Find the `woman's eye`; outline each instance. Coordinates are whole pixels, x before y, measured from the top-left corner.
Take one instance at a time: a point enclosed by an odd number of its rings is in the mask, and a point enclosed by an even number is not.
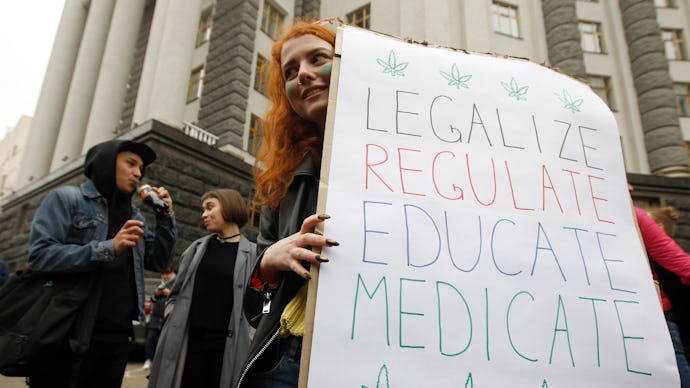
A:
[[[284,71],[284,76],[286,80],[290,80],[296,77],[297,73],[297,71],[293,68],[289,68],[285,70]]]
[[[312,63],[317,63],[323,61],[327,59],[327,57],[325,54],[319,53],[317,54],[315,54],[312,60],[314,62]]]

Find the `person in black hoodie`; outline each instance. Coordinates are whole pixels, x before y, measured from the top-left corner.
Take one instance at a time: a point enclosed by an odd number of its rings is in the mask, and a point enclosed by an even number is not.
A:
[[[97,279],[82,310],[93,313],[81,313],[76,324],[91,330],[89,346],[85,353],[77,354],[68,343],[51,351],[42,353],[33,364],[29,379],[30,387],[120,387],[127,362],[129,338],[132,334],[132,319],[143,320],[144,284],[144,268],[161,273],[168,267],[173,256],[177,232],[170,193],[163,187],[152,188],[168,206],[169,212],[156,212],[156,228],[154,233],[146,227],[142,214],[130,201],[143,175],[144,168],[155,160],[156,153],[145,144],[131,141],[111,140],[96,145],[87,152],[84,173],[88,179],[78,186],[65,186],[55,189],[44,198],[33,219],[29,239],[29,265],[35,271],[88,271]]]

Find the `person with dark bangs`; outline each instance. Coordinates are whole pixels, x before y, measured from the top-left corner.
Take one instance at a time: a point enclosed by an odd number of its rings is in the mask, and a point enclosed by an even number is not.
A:
[[[248,208],[240,193],[232,189],[217,189],[206,192],[201,199],[203,223],[209,234],[196,240],[182,253],[177,278],[169,294],[166,306],[166,317],[156,350],[149,380],[149,387],[232,387],[236,382],[250,342],[250,327],[242,312],[242,300],[256,261],[256,246],[240,233],[240,229],[248,222]]]

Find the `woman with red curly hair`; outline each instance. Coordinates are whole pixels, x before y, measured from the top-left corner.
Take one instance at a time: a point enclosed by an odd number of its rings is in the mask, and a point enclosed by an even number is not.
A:
[[[314,232],[314,227],[330,217],[315,214],[331,71],[334,54],[335,33],[321,24],[298,22],[273,46],[269,72],[268,96],[272,103],[264,122],[263,143],[258,155],[254,173],[256,188],[256,200],[263,206],[259,234],[257,238],[257,251],[260,255],[251,283],[245,297],[245,313],[250,322],[257,329],[237,387],[296,387],[298,382],[301,348],[304,325],[307,283],[310,278],[309,264],[328,262],[326,258],[311,251],[312,247],[336,246],[337,242]]]

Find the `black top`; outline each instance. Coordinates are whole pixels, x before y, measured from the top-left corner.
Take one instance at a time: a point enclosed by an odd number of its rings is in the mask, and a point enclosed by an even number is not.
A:
[[[212,237],[209,242],[204,255],[196,271],[190,314],[190,326],[194,328],[202,328],[217,331],[227,330],[233,307],[234,270],[239,242],[231,242],[223,243]]]
[[[104,263],[100,284],[101,294],[92,337],[97,340],[122,342],[127,340],[131,332],[132,320],[137,319],[138,307],[137,294],[134,274],[133,253],[132,248],[127,248],[111,262]],[[107,239],[112,239],[132,215],[131,193],[121,193],[117,187],[117,157],[122,141],[113,140],[101,143],[88,150],[85,165],[85,175],[92,181],[99,192],[107,201],[108,207],[108,226]]]
[[[102,292],[92,336],[95,340],[120,342],[127,341],[132,331],[132,320],[137,320],[137,294],[134,276],[133,259],[132,249],[127,249],[113,261],[103,265],[103,275],[101,279]]]

